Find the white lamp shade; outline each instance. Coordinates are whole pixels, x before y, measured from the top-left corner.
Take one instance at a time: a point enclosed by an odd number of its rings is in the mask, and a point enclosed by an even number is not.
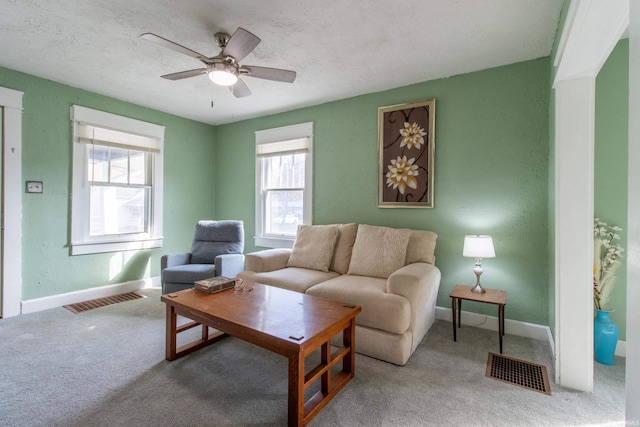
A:
[[[464,240],[463,255],[464,257],[479,258],[491,258],[495,257],[495,252],[491,236],[481,235],[467,235]]]

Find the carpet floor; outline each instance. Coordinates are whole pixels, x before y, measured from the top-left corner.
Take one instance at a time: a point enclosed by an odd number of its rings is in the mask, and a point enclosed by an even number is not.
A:
[[[287,361],[282,357],[232,337],[172,362],[164,360],[165,334],[165,308],[156,289],[140,291],[149,298],[115,304],[78,314],[59,308],[0,320],[0,426],[285,426],[287,421]],[[497,337],[495,332],[465,326],[460,330],[457,343],[452,341],[451,322],[437,321],[406,365],[400,367],[361,355],[356,355],[356,376],[311,422],[311,426],[539,426],[624,425],[624,358],[617,358],[613,367],[595,364],[595,389],[592,394],[574,391],[555,385],[552,356],[546,343],[506,334],[504,342],[504,355],[547,366],[553,395],[549,396],[485,377],[488,352],[497,352]]]

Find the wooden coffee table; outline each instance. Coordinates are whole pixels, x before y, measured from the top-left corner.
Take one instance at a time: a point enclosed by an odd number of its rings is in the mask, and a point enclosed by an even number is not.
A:
[[[286,357],[289,361],[288,408],[288,425],[293,426],[305,425],[339,392],[354,375],[355,363],[355,318],[362,308],[261,284],[256,284],[252,292],[236,292],[232,289],[209,295],[189,289],[174,293],[162,295],[161,299],[166,305],[166,360],[172,360],[211,344],[227,336],[231,335]],[[202,326],[202,335],[198,340],[177,348],[177,334],[198,326]],[[321,352],[319,365],[307,371],[305,367],[305,358],[319,347]],[[320,390],[305,402],[304,397],[305,389],[320,379]],[[332,352],[330,342],[331,338],[343,333],[342,346]],[[177,315],[194,321],[177,327]],[[336,374],[330,370],[342,360],[342,369]],[[212,333],[208,328],[215,328],[216,332]]]

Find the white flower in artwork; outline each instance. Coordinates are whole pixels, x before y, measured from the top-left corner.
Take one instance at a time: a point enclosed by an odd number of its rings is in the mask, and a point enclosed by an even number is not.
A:
[[[388,167],[388,171],[386,174],[386,182],[388,186],[398,190],[401,194],[405,194],[407,186],[414,189],[417,189],[417,181],[416,176],[419,176],[418,166],[413,164],[415,161],[415,157],[407,160],[406,156],[391,159],[391,163]]]
[[[405,146],[409,149],[414,147],[419,149],[424,142],[424,136],[427,135],[423,128],[422,128],[416,123],[411,124],[407,122],[404,123],[404,128],[399,130],[402,137],[400,148]]]

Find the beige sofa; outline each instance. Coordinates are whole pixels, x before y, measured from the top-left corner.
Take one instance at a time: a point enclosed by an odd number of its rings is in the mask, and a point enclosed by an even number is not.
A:
[[[435,308],[441,275],[434,263],[434,253],[437,234],[429,231],[402,229],[355,224],[300,226],[293,249],[272,249],[246,254],[246,271],[239,274],[240,278],[361,306],[363,311],[356,317],[356,352],[399,365],[404,365],[428,331],[435,319]]]

